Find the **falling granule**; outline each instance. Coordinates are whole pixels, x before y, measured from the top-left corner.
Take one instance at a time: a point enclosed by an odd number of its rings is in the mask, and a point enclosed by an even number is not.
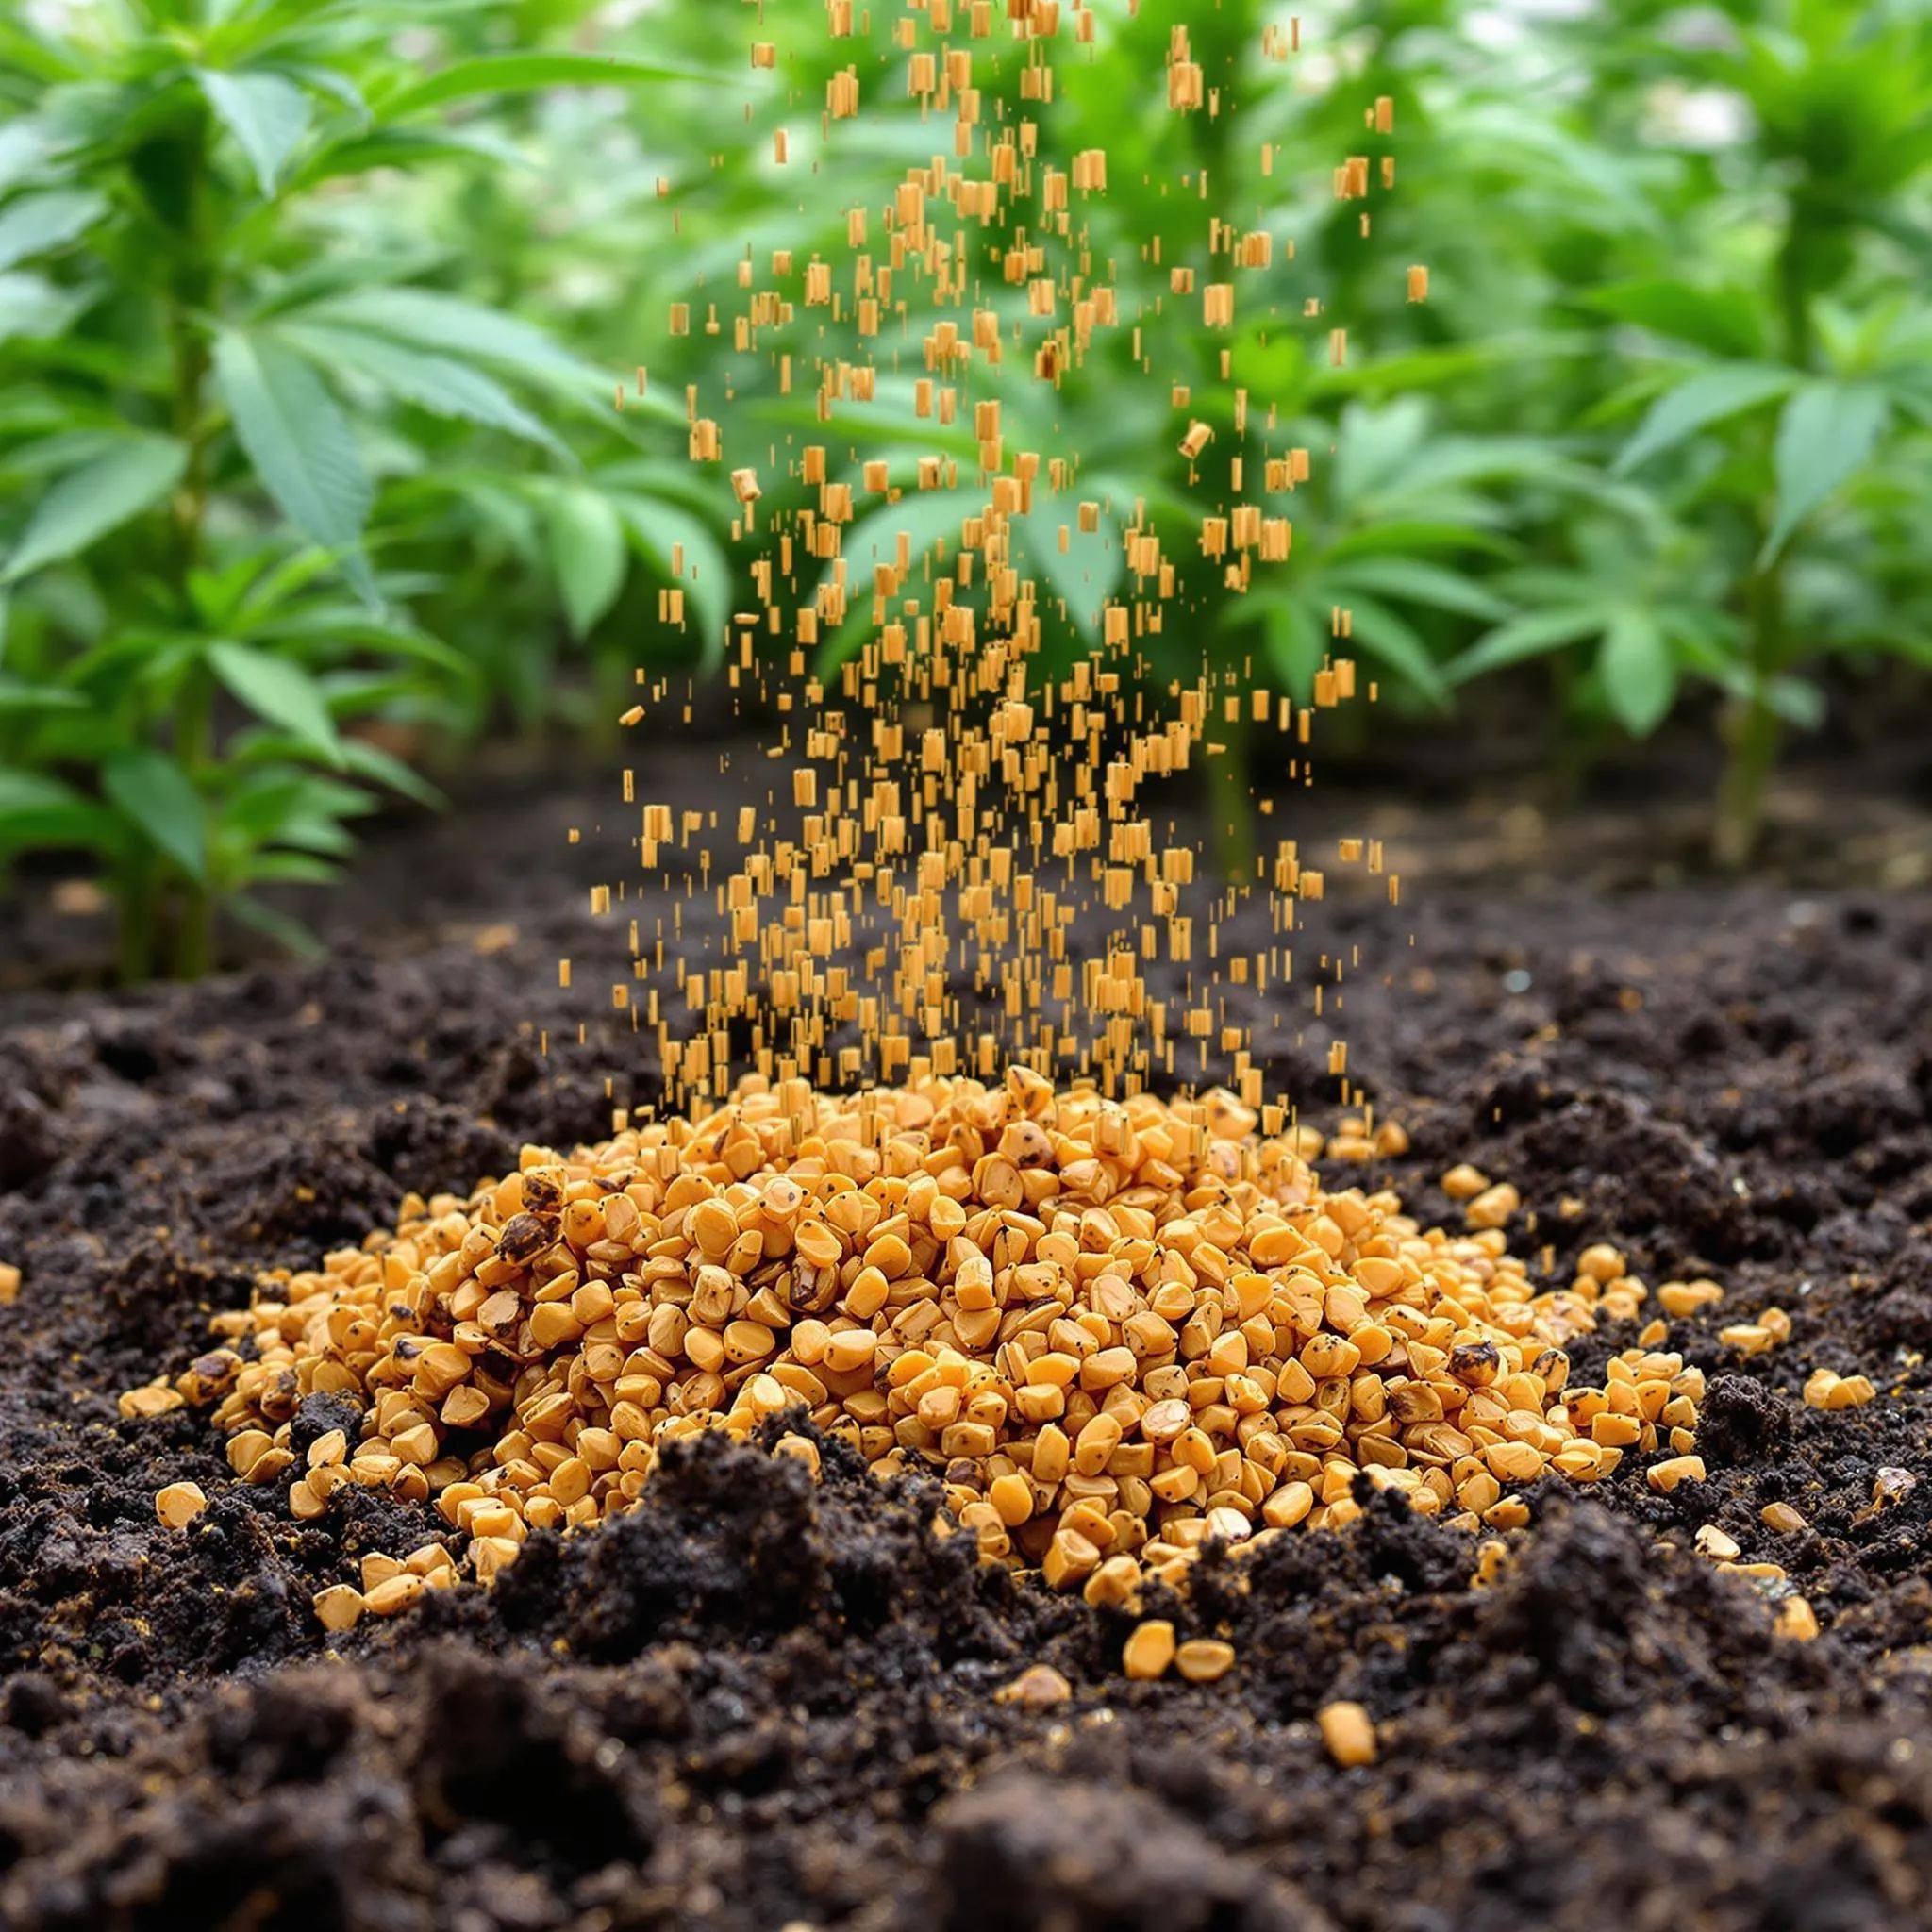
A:
[[[732,616],[722,642],[729,683],[793,718],[774,754],[794,768],[771,809],[743,814],[724,878],[701,885],[722,948],[702,961],[677,948],[673,987],[652,942],[633,961],[666,1092],[674,1104],[721,1098],[743,1071],[830,1088],[903,1078],[916,1058],[941,1074],[994,1074],[1008,1062],[1091,1076],[1109,1096],[1204,1082],[1223,1068],[1248,1106],[1270,1101],[1239,986],[1272,991],[1279,1026],[1297,901],[1320,898],[1324,876],[1286,839],[1208,908],[1191,846],[1155,818],[1160,786],[1224,758],[1227,725],[1260,724],[1308,746],[1313,712],[1352,699],[1356,669],[1343,649],[1320,665],[1307,706],[1261,687],[1250,662],[1156,679],[1152,660],[1170,624],[1190,625],[1204,578],[1239,598],[1292,554],[1291,493],[1310,477],[1310,451],[1277,438],[1275,407],[1233,380],[1224,353],[1221,389],[1174,388],[1199,510],[1191,525],[1081,483],[1081,450],[1031,445],[1015,425],[1043,421],[1026,399],[1083,370],[1096,343],[1131,326],[1137,359],[1156,346],[1159,315],[1125,316],[1086,217],[1108,189],[1107,152],[1088,149],[1057,169],[1037,141],[1058,47],[1094,38],[1091,8],[1010,0],[997,25],[988,7],[911,7],[890,26],[924,117],[953,116],[951,145],[844,211],[843,249],[747,251],[714,320],[738,347],[809,382],[823,434],[762,451],[727,449],[700,383],[686,390],[691,458],[726,492],[741,538],[764,514],[750,571],[759,608]],[[1188,236],[1165,237],[1175,294],[1199,292],[1205,327],[1231,327],[1244,286],[1293,254],[1292,238],[1224,223],[1201,176]],[[636,823],[642,868],[668,887],[710,858],[700,825],[647,804]],[[1148,91],[1177,115],[1230,111],[1176,24]],[[1268,947],[1238,958],[1225,942],[1239,907],[1257,896],[1274,902]],[[875,455],[864,443],[908,343],[917,362]],[[830,82],[824,139],[862,108],[853,68]],[[1336,178],[1351,199],[1371,194],[1366,160],[1348,158]],[[1147,966],[1184,965],[1178,996],[1150,991]],[[754,75],[784,65],[778,41],[751,43]],[[1004,283],[1026,309],[1009,327],[987,291]],[[1044,654],[1071,634],[1091,641],[1049,675]],[[1075,567],[1043,571],[1041,527]],[[855,27],[836,5],[823,18],[834,42]],[[1387,131],[1390,103],[1365,99],[1365,121]],[[970,429],[976,462],[937,438]],[[1008,35],[1024,58],[1002,62],[987,42]],[[669,332],[689,330],[693,304],[676,301]],[[1348,1098],[1345,1053],[1335,1051],[1334,1076]]]

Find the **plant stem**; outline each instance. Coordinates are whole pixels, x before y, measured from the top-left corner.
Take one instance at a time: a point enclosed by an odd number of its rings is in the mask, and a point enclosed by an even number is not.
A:
[[[1784,669],[1787,652],[1785,560],[1782,553],[1755,570],[1746,586],[1751,686],[1749,698],[1734,700],[1724,722],[1725,761],[1720,782],[1713,846],[1714,860],[1724,871],[1740,871],[1754,857],[1761,836],[1765,802],[1782,747],[1783,723],[1765,699],[1770,681]],[[1812,215],[1801,187],[1788,201],[1786,230],[1775,259],[1776,296],[1786,361],[1793,368],[1808,372],[1816,355],[1808,304],[1811,266]],[[1768,514],[1756,531],[1760,546],[1770,532]]]
[[[137,984],[152,976],[155,964],[156,917],[154,866],[145,855],[127,860],[116,884],[115,900],[117,908],[116,972],[121,984]]]
[[[1784,588],[1782,561],[1775,561],[1752,577],[1747,591],[1750,624],[1751,696],[1735,702],[1725,722],[1726,757],[1720,783],[1714,842],[1714,860],[1725,871],[1739,871],[1750,863],[1760,839],[1765,801],[1782,743],[1782,722],[1765,700],[1766,689],[1781,664],[1784,649]]]
[[[175,755],[193,781],[213,758],[213,680],[205,666],[196,662],[187,673],[175,705]],[[206,975],[213,962],[214,898],[206,882],[186,879],[179,893],[177,921],[174,940],[174,975],[189,981]]]
[[[212,299],[215,278],[208,225],[208,130],[204,119],[189,176],[185,259],[175,278],[169,323],[175,373],[174,427],[188,451],[187,467],[175,498],[175,591],[176,607],[185,616],[192,604],[189,578],[201,560],[208,491],[208,440],[205,417],[210,352],[194,314]],[[213,683],[206,666],[197,661],[187,672],[175,702],[174,753],[197,789],[203,772],[213,759]],[[213,962],[214,901],[207,880],[183,879],[177,891],[178,911],[173,952],[173,974],[183,980],[203,977]]]
[[[1778,759],[1782,735],[1781,720],[1767,706],[1756,701],[1738,708],[1726,723],[1727,752],[1720,788],[1714,851],[1715,861],[1725,871],[1740,871],[1751,861],[1761,835],[1765,798]]]
[[[1223,748],[1218,752],[1205,753],[1213,850],[1219,874],[1225,883],[1245,885],[1253,883],[1257,850],[1255,839],[1251,774],[1251,735],[1244,704],[1239,720],[1210,726],[1211,739]]]
[[[588,731],[589,751],[601,761],[613,757],[622,741],[622,729],[616,722],[631,692],[631,672],[624,654],[608,647],[591,656],[591,682],[595,710]]]
[[[1783,327],[1785,358],[1792,367],[1808,372],[1814,360],[1815,349],[1808,305],[1808,289],[1810,277],[1810,218],[1807,204],[1797,193],[1788,203],[1788,226],[1776,258],[1778,309]]]

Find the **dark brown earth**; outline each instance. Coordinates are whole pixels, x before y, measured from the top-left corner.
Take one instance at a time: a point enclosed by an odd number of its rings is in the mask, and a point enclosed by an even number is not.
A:
[[[388,839],[333,913],[329,960],[125,996],[20,990],[0,1002],[0,1257],[25,1269],[20,1303],[0,1316],[0,1924],[11,1929],[275,1928],[1013,1927],[1060,1932],[1248,1932],[1248,1928],[1771,1927],[1806,1932],[1932,1921],[1932,1480],[1874,1509],[1880,1467],[1932,1475],[1932,895],[1773,885],[1498,894],[1441,877],[1395,908],[1343,895],[1316,909],[1296,970],[1360,953],[1341,984],[1351,1072],[1414,1136],[1391,1175],[1426,1217],[1450,1215],[1431,1179],[1459,1158],[1516,1182],[1560,1269],[1590,1241],[1616,1240],[1646,1279],[1709,1271],[1731,1291],[1717,1316],[1672,1331],[1712,1375],[1699,1442],[1713,1480],[1657,1497],[1633,1467],[1587,1496],[1546,1484],[1496,1581],[1475,1589],[1474,1542],[1378,1500],[1348,1533],[1288,1538],[1167,1607],[1186,1634],[1228,1634],[1241,1662],[1218,1687],[1128,1684],[1117,1669],[1124,1622],[976,1570],[917,1486],[885,1493],[830,1449],[822,1490],[791,1463],[710,1446],[666,1470],[634,1517],[568,1543],[538,1535],[492,1595],[464,1588],[330,1645],[308,1606],[365,1548],[408,1549],[441,1521],[362,1494],[318,1528],[291,1523],[280,1495],[238,1488],[200,1421],[119,1422],[114,1393],[196,1351],[208,1311],[244,1303],[255,1269],[307,1262],[391,1219],[403,1190],[461,1189],[513,1163],[520,1142],[596,1137],[618,1100],[648,1099],[651,1069],[593,1017],[607,958],[579,889],[625,865],[600,791]],[[1809,1644],[1774,1636],[1769,1598],[1690,1554],[1706,1521],[1788,1570],[1825,1629]],[[1337,1111],[1323,1033],[1295,1009],[1270,1062],[1317,1121]],[[1311,1718],[1332,1697],[1359,1699],[1380,1724],[1380,1762],[1342,1772],[1324,1756]],[[1880,1399],[1852,1413],[1809,1410],[1797,1391],[1817,1364],[1872,1376]],[[1794,1318],[1789,1345],[1745,1362],[1714,1331],[1774,1301]],[[1030,1714],[991,1694],[1039,1658],[1074,1681],[1071,1704]],[[214,1500],[189,1532],[160,1529],[152,1493],[192,1476]],[[1793,1503],[1810,1527],[1777,1537],[1758,1521],[1769,1502]],[[1583,1374],[1631,1337],[1608,1332],[1577,1351]],[[573,995],[555,989],[561,952],[582,960]]]

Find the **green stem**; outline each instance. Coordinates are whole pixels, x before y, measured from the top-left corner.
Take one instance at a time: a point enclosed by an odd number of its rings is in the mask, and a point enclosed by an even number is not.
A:
[[[1763,704],[1756,702],[1740,707],[1728,721],[1726,759],[1720,788],[1714,858],[1723,870],[1737,872],[1748,865],[1761,838],[1764,804],[1778,758],[1782,736],[1781,720]]]
[[[1786,619],[1785,560],[1782,553],[1754,572],[1746,586],[1746,613],[1749,629],[1750,695],[1733,702],[1724,724],[1725,759],[1720,783],[1714,841],[1714,860],[1725,871],[1739,871],[1750,863],[1761,838],[1765,804],[1782,746],[1783,723],[1765,700],[1771,681],[1784,670],[1790,646]],[[1812,215],[1801,189],[1789,200],[1786,230],[1775,259],[1776,292],[1786,361],[1796,370],[1809,370],[1816,356],[1810,315]],[[1756,531],[1760,547],[1770,531],[1768,512]]]
[[[1228,884],[1253,884],[1257,853],[1251,775],[1251,733],[1244,700],[1241,714],[1236,722],[1212,724],[1205,736],[1223,749],[1205,755],[1211,823],[1210,831],[1217,867],[1222,879]]]
[[[1725,724],[1726,758],[1720,783],[1714,845],[1714,860],[1725,871],[1740,871],[1754,858],[1761,834],[1765,802],[1782,744],[1782,722],[1765,700],[1765,691],[1781,665],[1784,650],[1784,590],[1782,562],[1774,562],[1753,577],[1748,591],[1752,686],[1750,698],[1735,702]]]
[[[1789,206],[1787,230],[1777,256],[1775,268],[1779,316],[1782,323],[1786,358],[1796,369],[1809,371],[1815,357],[1815,344],[1808,306],[1811,271],[1810,222],[1806,204],[1794,194]]]
[[[1574,699],[1577,673],[1574,652],[1556,652],[1547,660],[1551,691],[1550,706],[1563,755],[1554,760],[1550,777],[1550,799],[1553,809],[1567,813],[1582,802],[1601,751],[1601,743],[1587,723],[1577,724]]]
[[[208,344],[194,316],[214,299],[215,275],[208,236],[206,123],[191,172],[185,261],[175,280],[169,323],[174,359],[174,425],[188,451],[187,468],[175,499],[175,589],[176,608],[185,615],[191,607],[190,577],[202,559],[208,494],[209,442],[206,403],[210,366]],[[207,667],[198,661],[189,669],[175,700],[175,756],[196,787],[214,758],[214,685]],[[176,977],[195,980],[211,969],[214,948],[214,899],[208,882],[183,878],[179,886],[172,967]]]
[[[214,682],[205,666],[197,662],[188,671],[175,703],[175,753],[192,781],[197,782],[213,757]],[[204,976],[212,967],[214,948],[214,897],[206,881],[185,879],[179,890],[173,965],[175,977],[190,981]]]
[[[591,657],[591,686],[595,709],[587,736],[589,752],[599,760],[608,760],[616,754],[623,741],[623,730],[616,721],[628,703],[633,690],[631,668],[620,652],[608,647]]]
[[[152,976],[155,965],[156,920],[156,883],[153,863],[144,855],[126,861],[114,890],[117,908],[116,972],[122,984],[139,984]]]

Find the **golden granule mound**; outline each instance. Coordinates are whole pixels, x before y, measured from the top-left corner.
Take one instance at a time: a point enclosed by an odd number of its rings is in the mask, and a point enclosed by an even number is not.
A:
[[[129,1392],[125,1412],[210,1402],[239,1476],[264,1483],[291,1466],[291,1418],[311,1391],[345,1396],[363,1410],[359,1441],[338,1428],[312,1444],[290,1497],[297,1516],[319,1516],[345,1483],[433,1499],[487,1582],[535,1527],[587,1527],[638,1501],[661,1444],[710,1428],[746,1439],[765,1419],[799,1409],[883,1474],[923,1466],[943,1476],[947,1524],[976,1535],[982,1557],[1026,1567],[1094,1602],[1130,1603],[1146,1571],[1178,1582],[1202,1546],[1351,1521],[1357,1477],[1404,1491],[1415,1508],[1507,1527],[1527,1515],[1508,1491],[1554,1470],[1577,1482],[1607,1475],[1626,1450],[1689,1452],[1703,1376],[1674,1355],[1628,1349],[1600,1389],[1572,1387],[1565,1341],[1643,1298],[1616,1259],[1563,1287],[1538,1291],[1498,1228],[1423,1231],[1392,1192],[1324,1187],[1313,1130],[1269,1135],[1232,1094],[1114,1102],[1013,1067],[998,1085],[941,1077],[848,1097],[749,1078],[721,1110],[633,1128],[567,1158],[527,1147],[519,1172],[459,1199],[406,1199],[397,1228],[327,1257],[321,1272],[265,1276],[250,1309],[215,1320],[226,1342],[175,1382]],[[396,1607],[454,1573],[440,1548],[397,1587],[374,1607]],[[1355,1167],[1374,1145],[1355,1132],[1329,1147]],[[778,1445],[817,1468],[817,1446],[792,1433]],[[340,1589],[329,1593],[332,1624],[358,1613]]]

